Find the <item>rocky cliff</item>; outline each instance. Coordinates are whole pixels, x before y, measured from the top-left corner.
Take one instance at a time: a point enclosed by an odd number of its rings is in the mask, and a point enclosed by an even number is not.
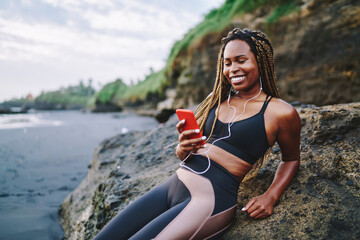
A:
[[[299,173],[296,178],[283,194],[275,207],[273,215],[263,220],[253,220],[239,210],[233,224],[221,239],[360,239],[360,172],[359,168],[360,160],[360,103],[354,103],[329,106],[317,107],[310,105],[297,107],[302,123],[301,154],[301,163]],[[91,239],[107,222],[132,201],[170,176],[178,168],[178,162],[173,151],[173,146],[168,146],[176,141],[178,135],[175,128],[177,120],[174,115],[167,123],[151,131],[145,132],[135,132],[117,136],[104,140],[95,152],[86,177],[77,189],[72,192],[64,201],[59,211],[67,239]],[[240,208],[251,198],[264,192],[270,184],[280,159],[279,148],[275,146],[269,162],[264,166],[252,183],[250,181],[242,183],[239,190],[238,201]]]
[[[296,101],[318,105],[322,105],[360,101],[360,49],[358,45],[360,41],[360,2],[353,0],[304,0],[299,3],[298,10],[280,18],[275,22],[269,24],[269,20],[275,9],[268,6],[260,7],[249,13],[244,13],[233,18],[228,26],[219,33],[209,33],[198,41],[192,43],[187,49],[183,49],[175,59],[171,67],[167,72],[167,81],[172,82],[173,90],[177,91],[171,101],[167,100],[166,104],[160,103],[158,108],[174,108],[192,105],[200,102],[211,91],[216,73],[216,64],[221,38],[226,35],[228,31],[234,27],[259,29],[267,33],[274,47],[276,68],[280,93],[283,99],[290,102]]]

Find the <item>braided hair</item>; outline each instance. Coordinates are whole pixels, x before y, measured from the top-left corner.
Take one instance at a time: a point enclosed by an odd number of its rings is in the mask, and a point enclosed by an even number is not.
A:
[[[236,39],[245,41],[249,46],[256,58],[259,72],[263,85],[263,91],[268,95],[275,97],[280,97],[276,81],[276,77],[274,65],[274,58],[273,49],[269,40],[265,34],[257,30],[252,30],[235,28],[226,35],[221,41],[222,45],[218,54],[217,69],[217,73],[215,82],[212,93],[200,103],[196,110],[196,117],[201,131],[203,131],[205,123],[211,109],[216,105],[218,106],[215,114],[215,118],[209,135],[207,141],[209,140],[213,132],[219,112],[221,102],[225,100],[231,88],[231,85],[225,77],[223,73],[224,63],[224,50],[228,42]],[[264,163],[265,156],[269,156],[271,149],[253,166],[253,170],[248,174],[247,178],[254,177]]]

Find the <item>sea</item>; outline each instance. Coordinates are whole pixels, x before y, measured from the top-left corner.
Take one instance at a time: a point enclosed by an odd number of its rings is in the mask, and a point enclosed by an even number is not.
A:
[[[26,114],[0,115],[0,239],[13,240],[33,239],[40,240],[58,240],[63,238],[64,234],[58,216],[58,208],[67,195],[75,189],[85,177],[96,147],[104,139],[120,134],[126,134],[130,131],[140,131],[152,129],[160,125],[154,118],[128,113],[93,113],[77,111],[35,111]]]

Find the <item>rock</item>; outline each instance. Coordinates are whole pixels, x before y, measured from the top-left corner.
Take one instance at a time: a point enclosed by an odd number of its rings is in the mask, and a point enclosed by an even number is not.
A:
[[[93,112],[121,112],[123,109],[123,107],[112,103],[110,102],[105,104],[98,102],[96,102],[94,109],[90,110]]]
[[[0,197],[4,198],[5,197],[9,197],[11,195],[7,193],[0,193]]]
[[[360,112],[360,103],[351,103],[324,107],[302,106],[296,108],[299,113],[303,124],[301,140],[301,161],[299,173],[277,202],[272,215],[266,219],[254,220],[240,211],[241,207],[253,197],[263,193],[269,187],[282,154],[277,150],[278,146],[274,146],[270,159],[260,171],[254,180],[241,183],[239,190],[238,200],[239,208],[234,222],[221,239],[354,239],[360,238],[360,174],[359,170],[360,158],[360,149],[358,148],[360,128],[359,120]],[[145,132],[130,132],[126,135],[119,135],[103,141],[96,151],[87,175],[81,184],[63,202],[59,211],[60,216],[67,239],[92,239],[103,226],[129,203],[166,179],[178,168],[178,161],[173,151],[178,136],[175,126],[178,119],[173,115],[167,123],[151,131]],[[101,163],[115,161],[111,165]]]
[[[157,108],[162,110],[144,109],[138,109],[134,110],[133,108],[133,111],[140,115],[153,117],[160,123],[165,123],[175,112],[174,108],[159,108],[159,107]]]
[[[174,114],[176,112],[171,108],[169,109],[163,109],[159,111],[157,111],[157,112],[154,117],[155,117],[155,118],[159,123],[163,123],[167,121],[170,117],[170,116]]]
[[[158,103],[157,106],[157,110],[160,111],[164,110],[173,109],[174,100],[176,95],[176,90],[174,89],[167,89],[165,93],[166,98],[167,99],[163,101]]]

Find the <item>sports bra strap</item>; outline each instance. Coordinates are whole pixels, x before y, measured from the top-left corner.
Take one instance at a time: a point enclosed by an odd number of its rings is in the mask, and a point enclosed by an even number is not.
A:
[[[260,111],[261,114],[265,114],[264,113],[269,103],[272,98],[272,96],[267,95],[263,105]]]

